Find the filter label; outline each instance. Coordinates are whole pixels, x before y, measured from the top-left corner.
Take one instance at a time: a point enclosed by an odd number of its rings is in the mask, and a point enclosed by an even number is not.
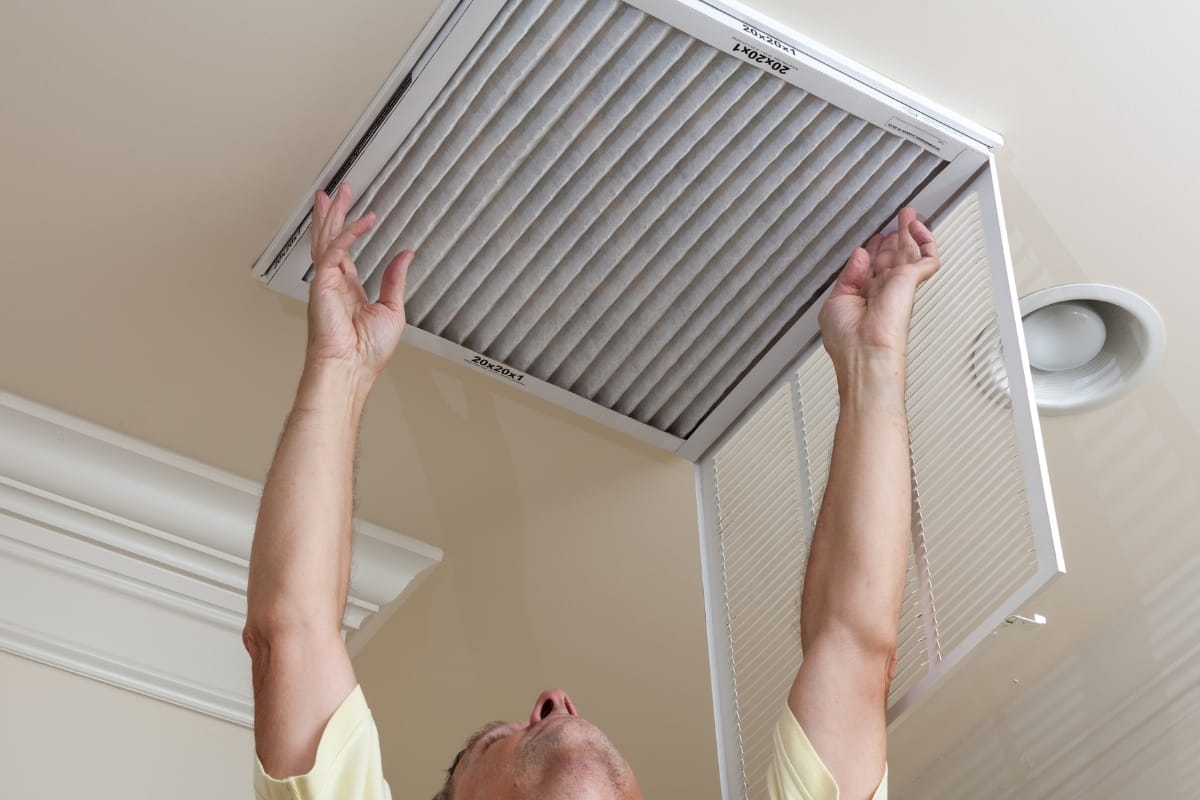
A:
[[[522,384],[525,374],[517,372],[508,367],[485,358],[479,355],[475,355],[469,358],[463,360],[467,362],[518,384]]]
[[[748,60],[768,66],[779,75],[785,75],[790,71],[791,67],[775,58],[769,54],[761,51],[753,47],[749,47],[735,40],[732,50],[735,54],[740,54]]]
[[[946,144],[946,140],[928,128],[919,125],[912,120],[894,116],[887,121],[886,129],[892,133],[914,142],[934,154],[940,154]]]
[[[794,56],[799,55],[796,49],[792,46],[775,37],[752,26],[742,21],[742,30],[746,33],[772,45]]]

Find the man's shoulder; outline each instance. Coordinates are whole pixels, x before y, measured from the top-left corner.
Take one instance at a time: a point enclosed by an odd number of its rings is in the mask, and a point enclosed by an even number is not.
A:
[[[311,770],[303,775],[275,778],[266,773],[256,757],[254,783],[256,797],[260,800],[341,800],[354,792],[354,797],[363,800],[391,800],[390,790],[383,776],[378,732],[361,686],[356,685],[334,712],[321,734],[315,761]]]
[[[839,796],[838,785],[812,744],[790,707],[784,703],[773,733],[773,753],[767,779],[768,791],[771,800],[837,800]],[[872,800],[887,800],[887,769],[886,764],[881,782]]]

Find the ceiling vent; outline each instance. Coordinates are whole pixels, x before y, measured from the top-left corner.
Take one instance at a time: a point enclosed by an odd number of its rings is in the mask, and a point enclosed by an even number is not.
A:
[[[403,248],[417,251],[408,279],[406,340],[697,463],[720,772],[726,800],[760,797],[765,736],[802,656],[796,622],[807,541],[822,490],[837,412],[836,387],[819,344],[816,310],[851,249],[887,226],[907,203],[932,225],[947,256],[942,271],[922,289],[914,316],[909,389],[916,508],[899,669],[889,706],[896,721],[997,627],[1063,569],[991,155],[1000,139],[739,5],[712,0],[465,0],[443,4],[313,186],[331,191],[346,182],[361,192],[354,214],[374,210],[380,220],[353,252],[371,298],[377,294],[382,266]],[[305,301],[308,297],[310,194],[254,266],[256,274],[273,289]],[[990,380],[1008,386],[1005,403],[978,376],[984,351]]]
[[[443,7],[317,183],[328,190],[346,181],[360,192],[355,212],[376,211],[380,221],[356,246],[355,257],[371,296],[376,296],[383,265],[403,248],[417,251],[408,282],[409,342],[451,357],[694,461],[791,360],[814,329],[802,324],[852,248],[884,225],[906,201],[932,213],[985,164],[996,137],[933,112],[922,102],[887,94],[759,23],[707,3],[674,1],[629,3],[616,0],[473,0]],[[272,288],[307,300],[309,205],[303,206],[266,251],[255,270]]]

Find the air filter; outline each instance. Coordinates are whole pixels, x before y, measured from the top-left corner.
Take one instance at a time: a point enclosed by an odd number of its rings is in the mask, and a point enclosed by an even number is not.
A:
[[[835,70],[760,24],[705,3],[602,0],[479,0],[445,7],[397,71],[398,77],[327,170],[329,189],[346,180],[360,189],[355,214],[373,210],[380,221],[354,252],[370,296],[377,293],[383,266],[401,249],[415,249],[407,301],[411,340],[694,460],[796,354],[787,334],[810,311],[852,248],[884,225],[900,206],[924,194],[926,205],[943,200],[985,163],[990,136],[925,114],[919,101],[891,98],[844,68]],[[273,288],[304,298],[309,278],[306,207],[295,226],[282,231],[256,268]]]

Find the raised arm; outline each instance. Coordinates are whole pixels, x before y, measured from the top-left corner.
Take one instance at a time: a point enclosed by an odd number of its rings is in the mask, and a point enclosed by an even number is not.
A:
[[[255,704],[255,748],[266,772],[275,778],[303,774],[311,768],[323,727],[357,682],[339,631],[346,606],[350,571],[354,457],[358,426],[370,388],[397,345],[405,323],[403,306],[405,275],[413,254],[404,253],[387,266],[378,303],[369,305],[348,248],[375,223],[373,214],[344,225],[352,194],[344,185],[332,199],[319,192],[314,205],[311,233],[315,272],[310,291],[307,352],[299,388],[264,488],[251,552],[247,620],[243,638],[252,663]]]
[[[803,662],[789,695],[789,705],[847,800],[871,797],[882,778],[886,759],[886,700],[894,665],[898,623],[910,544],[911,482],[909,441],[905,410],[906,343],[915,289],[939,268],[936,245],[928,230],[907,207],[900,214],[898,234],[873,238],[865,249],[855,249],[819,315],[824,343],[835,365],[841,403],[829,476],[810,551],[801,606]]]

